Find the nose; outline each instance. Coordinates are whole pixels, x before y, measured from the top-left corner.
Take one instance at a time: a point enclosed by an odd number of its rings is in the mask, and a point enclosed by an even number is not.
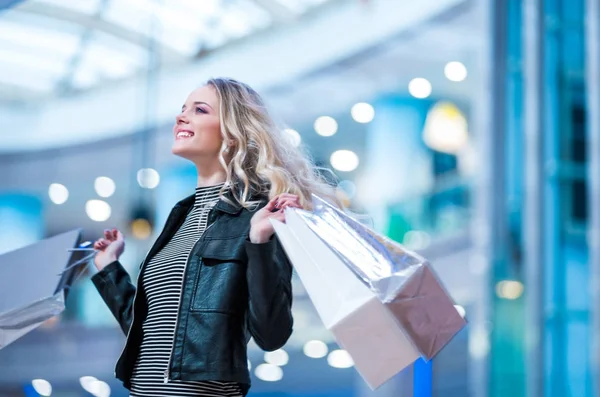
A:
[[[182,124],[186,124],[189,123],[184,111],[176,116],[176,123],[177,125]]]

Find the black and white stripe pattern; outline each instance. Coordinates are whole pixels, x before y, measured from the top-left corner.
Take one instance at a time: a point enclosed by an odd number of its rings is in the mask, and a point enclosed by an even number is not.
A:
[[[143,339],[132,377],[131,397],[192,396],[230,397],[243,396],[238,383],[214,381],[192,382],[180,382],[170,381],[165,384],[165,377],[171,352],[177,315],[182,289],[183,276],[188,257],[194,245],[201,237],[207,226],[207,220],[210,209],[216,204],[222,184],[215,186],[197,188],[194,207],[180,228],[162,250],[153,257],[145,267],[142,276],[142,284],[147,298],[148,314],[143,325]]]

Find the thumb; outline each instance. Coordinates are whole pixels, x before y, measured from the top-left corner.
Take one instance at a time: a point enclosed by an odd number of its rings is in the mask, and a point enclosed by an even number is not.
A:
[[[116,240],[120,242],[124,241],[124,236],[121,231],[117,231],[116,236]]]

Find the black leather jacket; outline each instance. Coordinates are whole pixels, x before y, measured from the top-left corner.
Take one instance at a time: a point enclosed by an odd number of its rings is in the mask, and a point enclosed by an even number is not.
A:
[[[291,282],[292,268],[276,237],[263,244],[252,244],[248,239],[251,217],[255,212],[221,199],[209,213],[209,225],[201,239],[194,246],[188,260],[184,278],[173,348],[168,369],[164,379],[184,381],[218,380],[239,382],[245,394],[251,384],[247,363],[247,344],[251,335],[259,347],[267,351],[275,350],[283,346],[291,335],[293,321],[291,311],[292,299]],[[142,339],[142,325],[147,312],[147,304],[142,288],[133,285],[129,275],[119,262],[113,262],[92,277],[92,281],[127,336],[126,344],[116,366],[115,375],[130,389],[130,379]],[[173,208],[163,229],[141,266],[141,273],[145,265],[172,237],[184,221],[194,202],[193,195],[181,201]],[[267,203],[265,199],[258,208]]]

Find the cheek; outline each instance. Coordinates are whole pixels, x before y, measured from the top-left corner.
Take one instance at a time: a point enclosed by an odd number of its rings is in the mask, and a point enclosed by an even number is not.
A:
[[[202,139],[203,145],[217,151],[219,150],[222,144],[223,140],[220,128],[220,123],[217,117],[216,121],[212,118],[205,118],[202,122],[197,125],[200,138]]]
[[[212,142],[219,148],[221,147],[223,140],[223,139],[220,127],[220,123],[217,122],[212,124],[210,130],[210,137]]]

